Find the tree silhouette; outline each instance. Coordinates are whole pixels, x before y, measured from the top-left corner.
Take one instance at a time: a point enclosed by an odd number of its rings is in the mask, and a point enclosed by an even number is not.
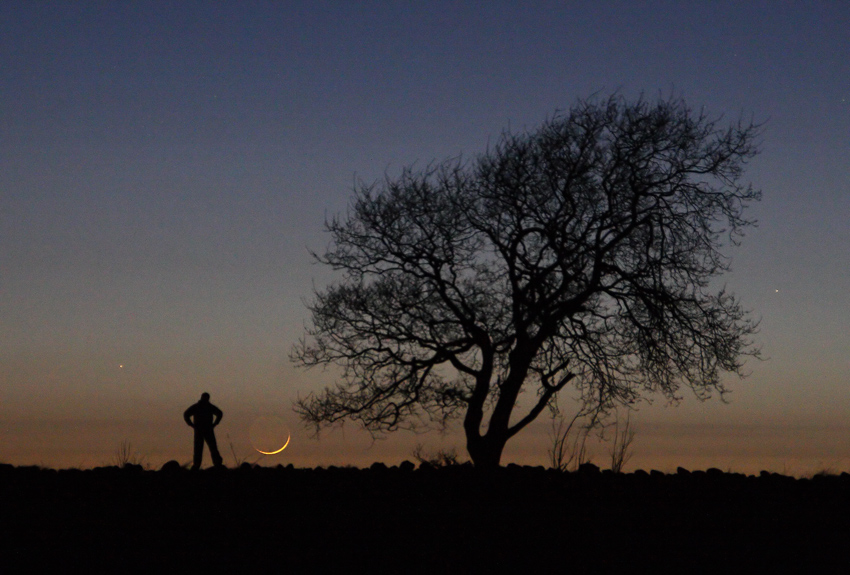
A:
[[[453,159],[421,169],[407,168],[399,175],[371,185],[356,184],[350,212],[325,224],[333,240],[319,261],[342,273],[338,282],[315,293],[306,337],[293,350],[292,359],[303,366],[335,364],[342,366],[340,383],[296,402],[295,410],[317,429],[349,417],[376,433],[463,417],[468,453],[477,467],[498,467],[505,443],[538,416],[567,385],[578,389],[585,408],[597,414],[656,392],[677,400],[683,384],[703,400],[724,390],[722,371],[742,375],[743,357],[759,353],[750,340],[757,327],[735,297],[711,282],[729,268],[724,248],[736,244],[752,221],[743,217],[747,205],[760,199],[760,192],[741,182],[743,168],[756,151],[757,125],[741,121],[725,126],[677,98],[630,101],[616,94],[608,99],[579,100],[567,113],[557,114],[536,130],[519,134],[504,133],[496,145],[471,161]],[[517,407],[522,392],[535,393],[529,407]]]

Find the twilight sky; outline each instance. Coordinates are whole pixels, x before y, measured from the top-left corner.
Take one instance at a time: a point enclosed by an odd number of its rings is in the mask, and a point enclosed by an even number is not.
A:
[[[761,149],[746,175],[765,195],[752,212],[760,221],[735,252],[727,284],[762,321],[759,339],[768,362],[750,361],[750,378],[731,382],[730,404],[686,399],[674,408],[659,400],[632,415],[638,429],[632,467],[761,469],[801,473],[821,468],[850,469],[850,54],[850,6],[843,2],[595,2],[443,2],[0,2],[0,462],[61,467],[106,464],[125,439],[151,464],[191,458],[191,432],[180,414],[206,390],[226,415],[217,432],[226,464],[252,455],[247,429],[257,416],[277,416],[288,424],[294,440],[284,453],[260,462],[305,465],[396,463],[411,456],[412,445],[464,449],[459,434],[396,435],[374,443],[352,424],[313,440],[291,412],[291,400],[333,380],[333,372],[299,371],[287,358],[308,316],[303,300],[333,277],[308,256],[326,245],[323,220],[346,209],[354,179],[372,181],[412,163],[480,153],[507,128],[520,132],[591,93],[677,94],[713,115],[766,121]],[[548,420],[510,441],[503,462],[546,463]],[[594,460],[604,467],[604,446]]]

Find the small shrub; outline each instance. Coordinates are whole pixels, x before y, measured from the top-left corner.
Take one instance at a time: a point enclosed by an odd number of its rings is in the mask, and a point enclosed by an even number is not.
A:
[[[142,466],[147,468],[145,457],[141,455],[136,451],[133,448],[130,441],[125,439],[121,441],[112,459],[112,464],[118,467],[123,468],[132,465]]]
[[[562,416],[553,417],[550,435],[552,446],[548,451],[550,467],[562,471],[575,471],[583,464],[590,462],[590,457],[587,450],[587,438],[594,425],[589,424],[576,428],[577,421],[585,415],[579,411],[569,422]]]
[[[636,433],[630,421],[630,414],[627,413],[627,416],[621,430],[619,417],[616,421],[614,431],[614,440],[611,452],[611,470],[615,473],[621,473],[625,465],[631,458],[633,454],[631,448]]]
[[[460,465],[461,463],[456,447],[446,450],[440,449],[433,453],[426,452],[422,444],[417,444],[414,449],[412,455],[421,464],[427,464],[437,468]]]

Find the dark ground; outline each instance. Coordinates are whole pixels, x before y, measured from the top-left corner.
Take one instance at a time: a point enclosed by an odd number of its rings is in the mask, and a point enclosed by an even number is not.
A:
[[[413,469],[412,463],[388,469],[379,463],[368,469],[243,468],[189,472],[174,463],[156,472],[137,467],[58,471],[0,465],[0,554],[2,565],[40,571],[57,566],[64,572],[172,572],[179,568],[234,572],[323,573],[341,571],[380,573],[453,573],[518,572],[522,573],[693,572],[846,572],[850,562],[850,474],[799,479],[772,474],[749,476],[718,471],[613,475],[588,465],[575,474],[512,466],[485,475],[466,466]]]

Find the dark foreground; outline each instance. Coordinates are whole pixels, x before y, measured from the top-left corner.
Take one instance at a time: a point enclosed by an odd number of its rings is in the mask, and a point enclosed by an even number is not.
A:
[[[248,468],[189,472],[174,465],[155,472],[135,467],[61,471],[0,466],[0,555],[3,566],[38,571],[57,566],[64,572],[172,572],[177,568],[234,572],[324,573],[340,570],[376,573],[466,573],[499,572],[546,573],[667,572],[845,572],[850,563],[850,475],[799,479],[772,474],[748,476],[717,471],[613,475],[589,466],[574,474],[511,466],[485,475],[465,466],[418,469],[407,463],[400,468],[338,469]]]

